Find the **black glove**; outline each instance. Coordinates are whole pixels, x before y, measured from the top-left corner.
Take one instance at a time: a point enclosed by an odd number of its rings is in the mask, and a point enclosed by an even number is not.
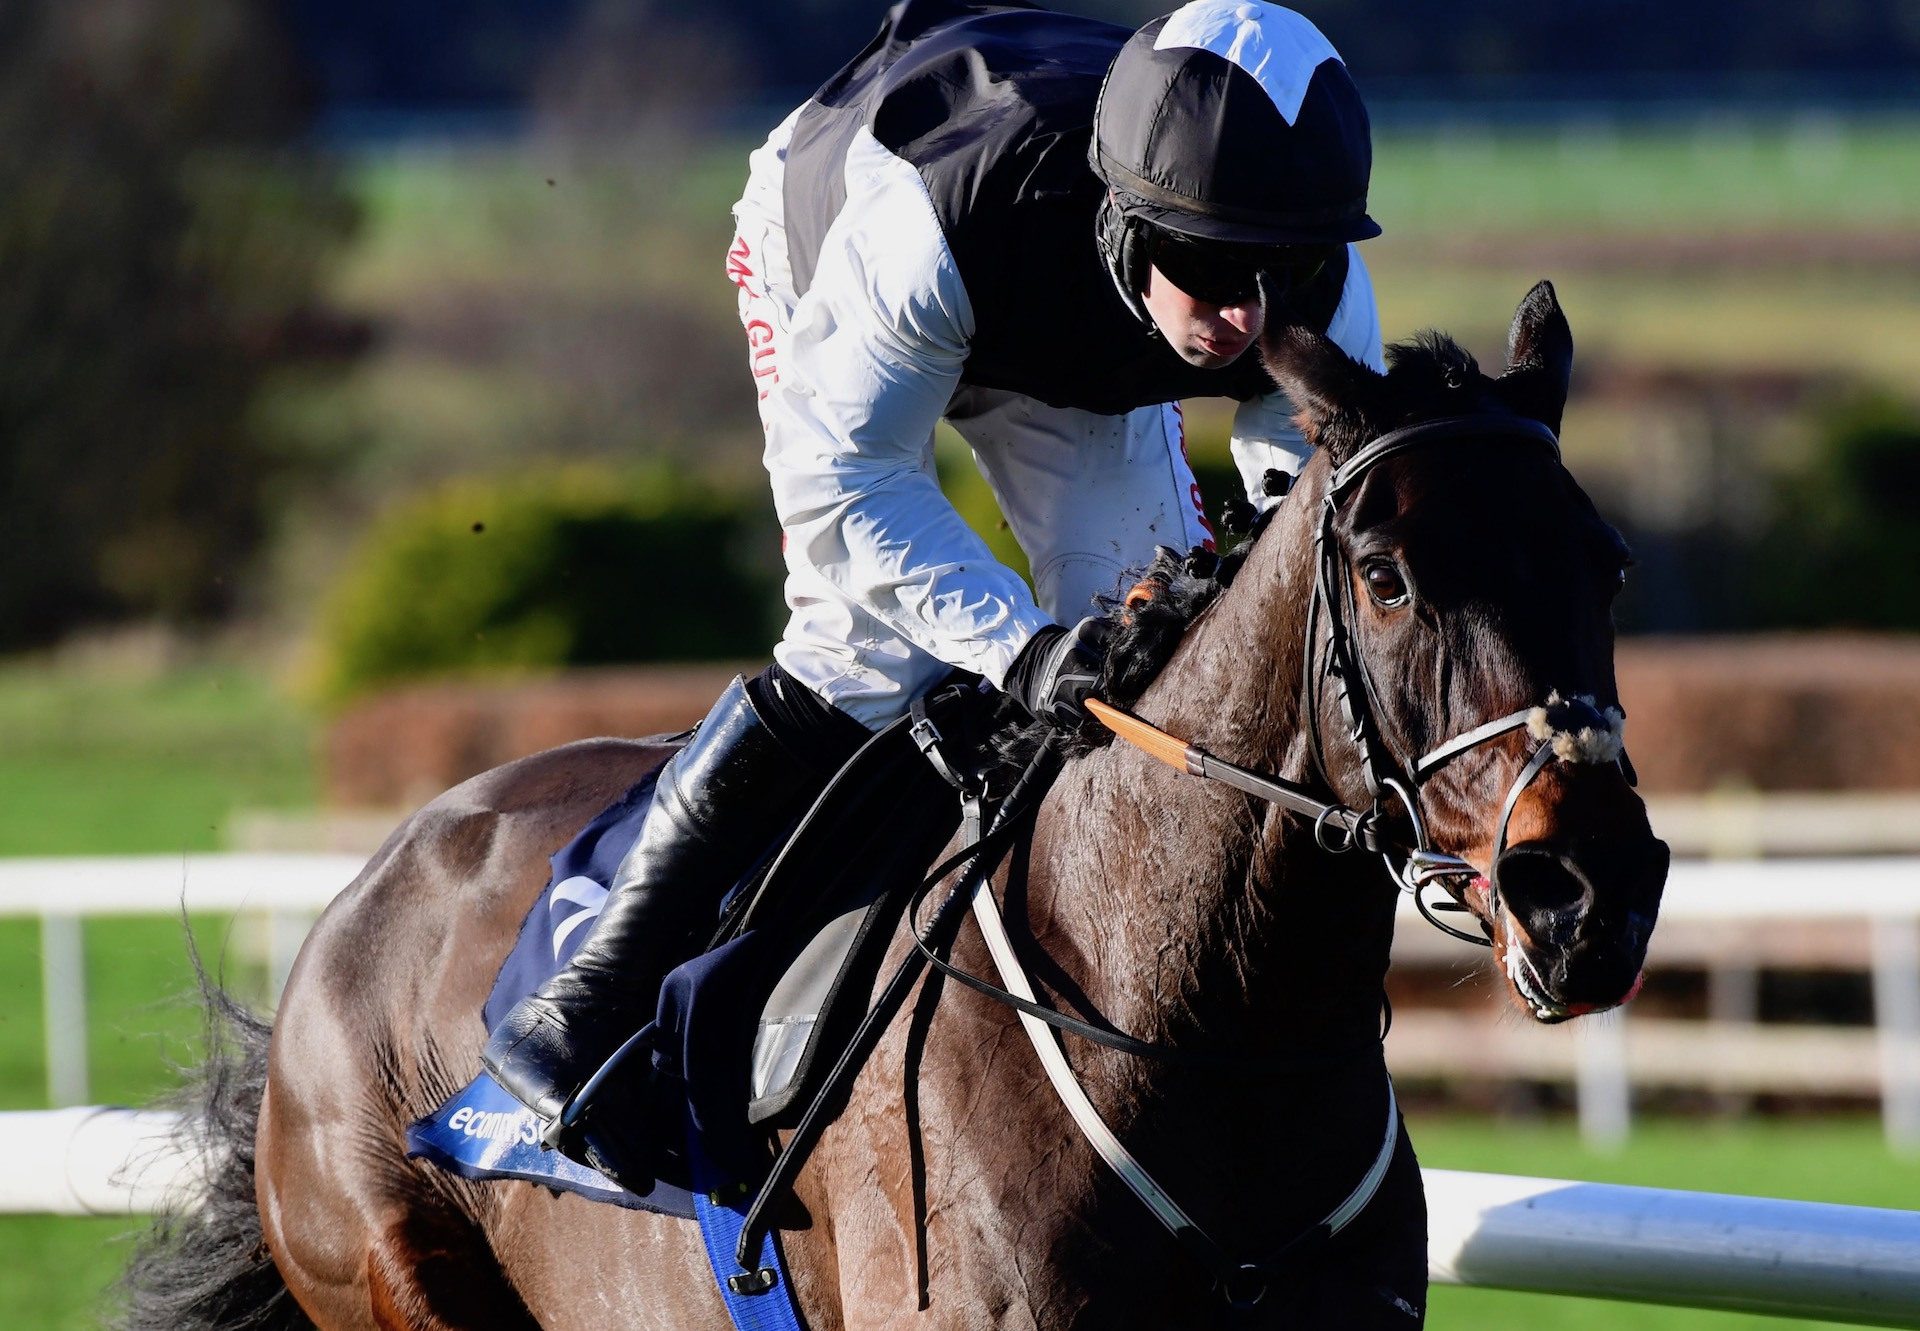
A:
[[[1082,703],[1095,693],[1101,674],[1111,623],[1103,617],[1088,617],[1070,629],[1052,624],[1036,632],[1019,654],[1007,674],[1004,691],[1036,717],[1062,729],[1075,729],[1090,719]]]

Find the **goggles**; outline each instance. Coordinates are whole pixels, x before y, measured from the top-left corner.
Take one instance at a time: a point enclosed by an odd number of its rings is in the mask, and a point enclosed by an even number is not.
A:
[[[1159,231],[1152,240],[1151,261],[1163,278],[1190,297],[1205,304],[1225,306],[1251,303],[1259,300],[1259,275],[1266,271],[1282,291],[1308,282],[1329,262],[1329,247],[1316,245],[1270,246],[1231,245],[1190,240]]]

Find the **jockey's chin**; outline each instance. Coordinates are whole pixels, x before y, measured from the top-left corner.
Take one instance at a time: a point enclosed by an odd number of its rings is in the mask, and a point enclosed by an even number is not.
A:
[[[1202,369],[1217,369],[1231,364],[1252,347],[1263,327],[1263,312],[1257,299],[1225,306],[1200,300],[1176,287],[1153,267],[1143,297],[1146,309],[1171,349],[1189,364]]]

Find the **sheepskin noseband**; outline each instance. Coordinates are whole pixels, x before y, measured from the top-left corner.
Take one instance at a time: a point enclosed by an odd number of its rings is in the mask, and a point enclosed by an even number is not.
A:
[[[1600,708],[1590,694],[1564,698],[1557,691],[1551,692],[1545,705],[1532,708],[1527,717],[1527,728],[1531,736],[1540,743],[1551,743],[1554,756],[1569,763],[1600,764],[1618,762],[1623,751],[1624,713],[1617,707]]]

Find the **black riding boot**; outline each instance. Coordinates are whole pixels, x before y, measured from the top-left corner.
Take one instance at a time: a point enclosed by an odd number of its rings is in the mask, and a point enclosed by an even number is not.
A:
[[[713,924],[719,900],[767,849],[773,837],[822,787],[846,752],[822,755],[815,744],[784,744],[757,709],[746,682],[737,678],[722,695],[687,745],[662,768],[650,809],[590,934],[563,969],[508,1012],[491,1035],[481,1058],[497,1082],[553,1126],[584,1084],[627,1039],[651,1019],[664,973],[687,956],[689,935]],[[553,1146],[575,1159],[599,1154],[581,1132],[558,1134]],[[798,688],[775,672],[754,681],[757,688]],[[835,712],[833,721],[858,732],[858,724]],[[604,1169],[604,1158],[586,1161]],[[812,708],[827,705],[809,697]]]

